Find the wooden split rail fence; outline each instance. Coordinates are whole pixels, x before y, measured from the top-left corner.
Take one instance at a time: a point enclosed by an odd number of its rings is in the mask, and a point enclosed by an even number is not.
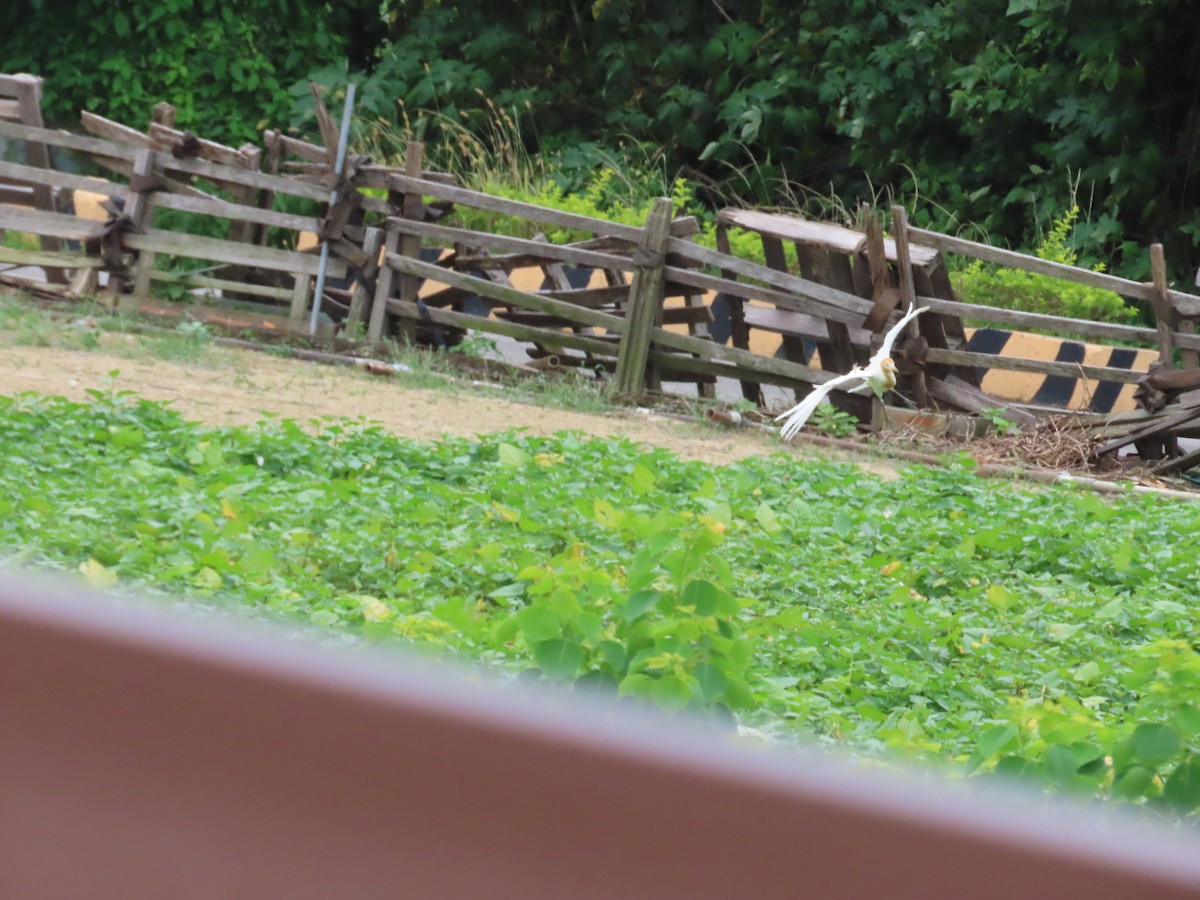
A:
[[[697,222],[673,216],[670,200],[658,201],[641,227],[546,208],[467,189],[448,176],[423,169],[421,144],[409,145],[403,167],[384,167],[351,153],[342,177],[334,176],[334,127],[317,96],[323,146],[268,130],[262,146],[228,147],[177,129],[172,107],[160,104],[145,132],[84,112],[84,136],[45,128],[30,110],[37,93],[28,76],[5,76],[0,87],[24,92],[0,106],[0,138],[26,145],[25,162],[0,162],[0,179],[12,186],[0,206],[0,229],[39,236],[40,250],[0,247],[0,264],[43,267],[82,294],[95,289],[97,272],[108,272],[108,293],[122,309],[199,318],[234,327],[303,334],[314,301],[327,312],[319,333],[375,342],[395,338],[450,345],[470,329],[524,342],[531,358],[611,374],[621,393],[634,398],[666,381],[691,381],[710,396],[717,377],[738,380],[746,397],[759,401],[764,384],[803,392],[864,361],[910,302],[931,307],[896,347],[903,395],[923,407],[978,411],[999,406],[1024,422],[1031,414],[981,390],[982,373],[1007,370],[1125,385],[1144,373],[1115,366],[986,354],[969,349],[965,320],[1146,345],[1158,349],[1161,367],[1198,365],[1200,297],[1168,289],[1160,246],[1151,249],[1154,282],[1146,285],[911,227],[899,206],[892,211],[890,239],[871,210],[863,209],[864,231],[751,210],[724,210],[718,218],[717,250],[696,244]],[[960,303],[947,275],[946,254],[959,254],[1108,290],[1150,305],[1158,318],[1156,329],[1101,323]],[[730,254],[729,229],[755,232],[762,242],[766,266]],[[481,231],[460,226],[454,212],[468,208],[508,220],[507,227]],[[57,155],[80,154],[110,173],[102,179],[56,168]],[[882,407],[870,399],[836,392],[833,400],[867,421],[877,421]],[[219,295],[219,303],[155,299],[152,289],[164,285]],[[106,197],[106,220],[82,217],[69,203],[72,193]],[[322,299],[311,296],[319,241],[329,244],[328,286]],[[730,346],[711,339],[714,296],[730,311]],[[750,350],[755,329],[780,335],[783,353],[773,357]],[[538,229],[567,229],[579,237],[567,245],[549,243]],[[541,283],[520,283],[532,270]]]

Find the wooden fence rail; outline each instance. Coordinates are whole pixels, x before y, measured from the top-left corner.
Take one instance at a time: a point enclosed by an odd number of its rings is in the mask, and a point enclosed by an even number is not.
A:
[[[19,122],[0,121],[0,138],[85,154],[115,174],[101,179],[27,162],[0,162],[0,179],[57,192],[90,192],[117,204],[105,223],[53,209],[1,206],[0,227],[75,246],[50,252],[0,248],[0,262],[77,273],[73,287],[93,288],[97,272],[111,270],[110,288],[134,293],[122,307],[164,309],[148,296],[154,283],[208,291],[242,304],[260,304],[265,328],[304,332],[319,263],[310,239],[330,245],[323,334],[452,343],[470,329],[528,343],[531,358],[561,353],[565,363],[616,375],[621,393],[634,398],[664,378],[694,381],[709,396],[721,376],[740,380],[744,395],[759,400],[762,385],[781,385],[801,393],[864,361],[909,301],[931,307],[895,349],[905,394],[918,402],[978,411],[1000,403],[980,390],[980,372],[999,370],[1127,386],[1143,373],[1110,365],[984,354],[969,346],[962,318],[1156,347],[1165,365],[1180,351],[1184,366],[1200,361],[1200,297],[1167,289],[1161,253],[1154,257],[1155,283],[1142,284],[910,227],[901,209],[893,210],[892,239],[868,212],[864,232],[773,213],[727,209],[719,215],[718,250],[696,244],[694,218],[673,217],[665,199],[645,227],[546,208],[469,189],[423,167],[423,147],[410,144],[402,170],[356,158],[332,206],[327,202],[335,182],[328,148],[267,130],[263,147],[230,147],[177,130],[171,107],[163,105],[144,132],[90,113],[81,115],[88,137]],[[1159,315],[1157,328],[1102,323],[960,303],[954,295],[942,258],[954,252],[1115,292],[1152,305]],[[526,234],[544,227],[577,231],[586,237],[566,245],[457,227],[452,212],[467,207],[523,223]],[[158,210],[226,223],[223,237],[186,233],[163,226]],[[727,253],[730,227],[759,233],[766,265]],[[730,310],[732,347],[711,340],[709,302],[721,296]],[[751,352],[749,334],[756,329],[781,335],[783,359]],[[878,403],[835,392],[833,399],[864,419],[878,422]],[[518,289],[512,279],[525,269],[541,273],[542,285]],[[572,282],[569,267],[579,267],[585,280]],[[288,209],[275,208],[278,197],[294,198]],[[386,188],[386,199],[363,192]]]

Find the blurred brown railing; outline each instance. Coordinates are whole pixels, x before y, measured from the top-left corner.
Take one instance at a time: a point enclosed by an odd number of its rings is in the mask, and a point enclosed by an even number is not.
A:
[[[427,668],[403,656],[328,646],[254,627],[199,620],[180,611],[121,604],[62,584],[30,583],[0,572],[0,898],[23,898],[720,897],[1008,897],[1167,898],[1200,896],[1200,838],[1112,812],[950,784],[937,777],[864,770],[812,753],[745,746],[701,726],[667,722],[581,698],[506,689],[455,669]]]

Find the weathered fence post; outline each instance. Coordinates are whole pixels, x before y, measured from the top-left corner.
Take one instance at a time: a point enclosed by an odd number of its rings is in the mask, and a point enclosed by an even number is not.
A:
[[[379,271],[381,250],[383,245],[384,233],[382,229],[368,227],[365,231],[363,250],[367,258],[357,275],[352,293],[350,305],[345,322],[346,334],[354,340],[361,336],[361,329],[368,301],[372,294]]]
[[[25,125],[41,128],[45,127],[41,107],[43,78],[29,74],[19,74],[11,77],[16,96],[20,122]],[[49,150],[45,143],[29,140],[26,144],[26,161],[28,165],[48,170],[52,169]],[[48,186],[35,184],[32,188],[34,207],[41,210],[54,211],[56,207],[53,189]],[[61,250],[63,245],[59,239],[44,236],[39,239],[42,250],[53,252]],[[63,270],[49,267],[46,271],[48,280],[53,283],[65,283],[67,279]]]
[[[1176,324],[1176,317],[1170,300],[1166,266],[1163,245],[1158,242],[1150,245],[1150,256],[1152,279],[1155,296],[1151,305],[1155,313],[1160,358],[1159,363],[1163,369],[1175,369],[1174,345],[1173,330]]]
[[[912,260],[909,245],[909,228],[906,209],[901,205],[892,206],[893,219],[893,237],[896,247],[897,267],[902,311],[906,312],[916,301],[916,291]],[[918,407],[926,408],[930,405],[923,371],[918,369],[914,379],[914,388]],[[915,321],[909,325],[909,334],[919,334],[919,325]]]
[[[420,179],[422,175],[424,144],[419,142],[411,142],[406,145],[405,154],[405,176]],[[403,193],[401,203],[401,216],[407,220],[418,221],[423,220],[424,200],[420,193]],[[418,301],[421,279],[411,275],[402,275],[399,284],[399,300],[414,303]],[[413,259],[420,259],[421,240],[418,235],[405,234],[400,238],[399,249],[400,255]],[[416,323],[409,319],[401,319],[399,335],[403,341],[416,343]]]
[[[635,268],[630,290],[630,298],[625,318],[625,328],[620,340],[615,374],[618,395],[635,400],[642,392],[648,358],[651,335],[656,317],[663,303],[664,265],[673,205],[669,198],[659,198],[652,208],[633,258]]]
[[[156,188],[155,169],[155,151],[148,148],[140,148],[135,152],[129,183],[129,190],[123,212],[132,222],[136,230],[141,231],[153,220],[153,192]],[[142,250],[138,256],[132,290],[134,296],[149,297],[153,277],[156,266],[156,252]]]

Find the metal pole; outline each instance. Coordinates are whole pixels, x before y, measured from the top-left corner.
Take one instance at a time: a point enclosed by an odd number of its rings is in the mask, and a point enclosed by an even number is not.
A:
[[[354,83],[348,84],[334,169],[335,179],[339,179],[343,171],[352,111],[356,88]],[[310,335],[315,337],[323,299],[323,295],[329,252],[328,242],[322,239],[312,312],[310,320]],[[337,181],[329,194],[328,205],[331,210],[337,199]]]

